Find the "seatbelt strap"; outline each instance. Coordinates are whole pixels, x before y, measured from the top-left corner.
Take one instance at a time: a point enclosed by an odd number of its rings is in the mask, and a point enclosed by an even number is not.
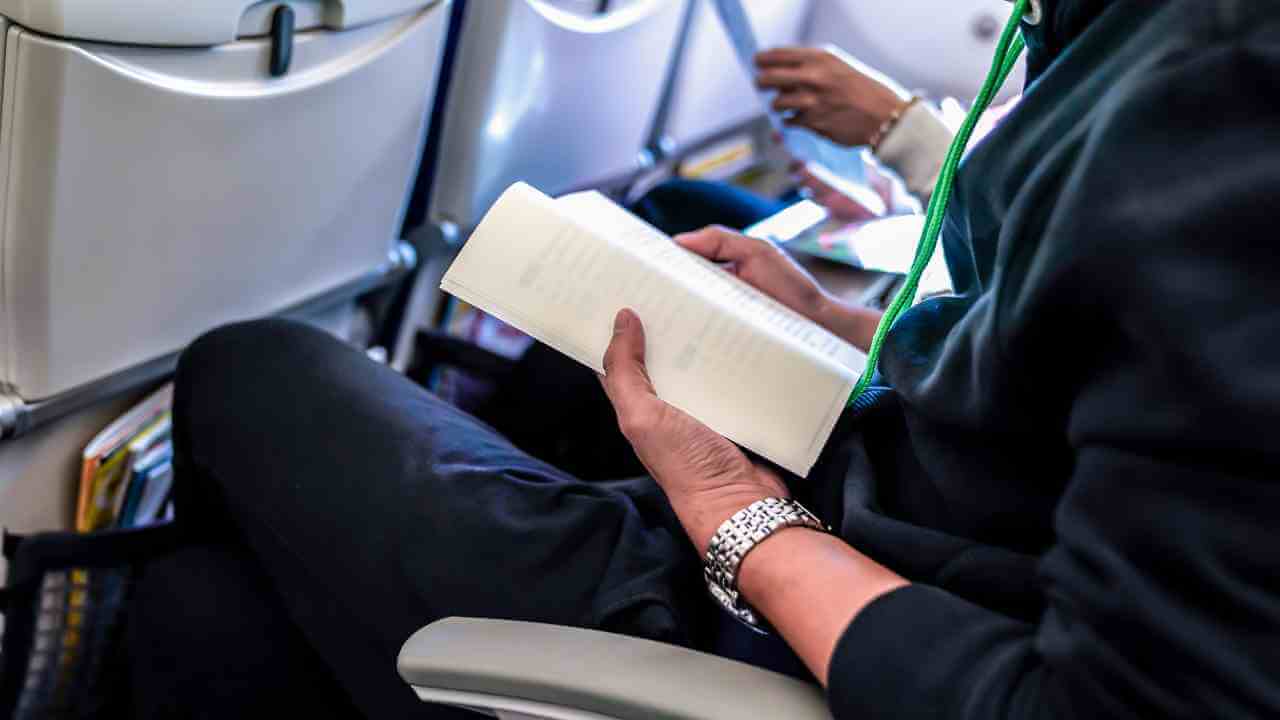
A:
[[[1030,5],[1030,0],[1016,0],[1013,12],[1000,38],[988,76],[949,149],[927,208],[924,228],[910,269],[903,285],[882,317],[869,348],[866,368],[854,388],[848,403],[851,407],[871,384],[885,339],[896,321],[912,304],[922,275],[935,250],[947,208],[953,194],[956,174],[976,125],[1012,71],[1025,48],[1025,40],[1019,31],[1021,22]]]

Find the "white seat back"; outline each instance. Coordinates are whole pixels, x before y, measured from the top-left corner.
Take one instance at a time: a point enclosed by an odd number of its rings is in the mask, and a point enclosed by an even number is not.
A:
[[[967,104],[975,98],[990,68],[996,42],[1011,12],[1011,4],[1003,0],[897,0],[893,3],[870,0],[822,0],[815,3],[808,42],[815,45],[834,44],[897,80],[909,89],[922,90],[936,97],[952,96]],[[1020,66],[997,99],[1005,99],[1021,90],[1023,70]]]
[[[178,350],[204,331],[229,321],[276,312],[375,270],[388,261],[420,152],[424,120],[447,23],[449,3],[420,0],[414,10],[344,30],[316,29],[296,33],[291,70],[280,78],[267,76],[270,39],[235,40],[210,49],[103,44],[51,37],[6,21],[0,139],[0,379],[26,401],[38,401]],[[341,4],[330,0],[328,19],[340,18]],[[183,4],[166,3],[165,13],[182,14]]]
[[[471,229],[506,186],[521,179],[552,195],[633,173],[646,145],[683,14],[684,0],[631,0],[613,3],[614,9],[602,14],[573,10],[574,5],[544,0],[469,0],[446,110],[439,168],[431,205],[431,218]]]
[[[126,2],[105,2],[101,0],[0,0],[0,16],[24,27],[55,37],[127,44],[165,46],[212,46],[233,42],[240,37],[264,33],[270,17],[281,5],[288,5],[294,11],[298,30],[321,26],[333,29],[348,29],[423,8],[434,0],[183,0],[179,6],[171,0],[130,0]]]
[[[664,135],[674,142],[674,149],[678,151],[723,131],[764,115],[766,108],[754,86],[753,78],[739,61],[712,2],[708,0],[694,0],[696,4],[689,37],[677,71]],[[761,49],[801,44],[814,0],[742,0]]]

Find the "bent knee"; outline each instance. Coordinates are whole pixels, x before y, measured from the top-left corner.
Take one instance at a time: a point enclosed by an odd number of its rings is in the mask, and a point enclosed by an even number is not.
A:
[[[178,387],[209,381],[230,375],[242,377],[245,372],[261,372],[295,363],[300,351],[319,343],[330,344],[336,341],[322,331],[297,321],[278,318],[270,318],[229,324],[205,333],[187,347],[180,356],[176,376],[176,383]]]
[[[305,360],[305,356],[326,347],[331,351],[339,342],[322,331],[296,321],[273,318],[229,324],[204,334],[187,347],[180,356],[175,377],[175,421],[180,428],[192,422],[197,414],[202,423],[216,422],[227,418],[233,423],[246,421],[245,408],[257,405],[272,388],[280,388]]]

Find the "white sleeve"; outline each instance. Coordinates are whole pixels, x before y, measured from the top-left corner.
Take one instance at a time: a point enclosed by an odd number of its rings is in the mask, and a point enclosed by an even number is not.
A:
[[[909,191],[918,198],[927,201],[932,192],[954,136],[952,132],[932,107],[924,102],[916,102],[906,111],[881,142],[875,153],[878,159],[901,176]]]

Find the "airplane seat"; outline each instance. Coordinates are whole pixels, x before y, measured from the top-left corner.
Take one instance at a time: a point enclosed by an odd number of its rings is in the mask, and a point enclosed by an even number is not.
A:
[[[436,288],[454,252],[505,188],[520,179],[552,195],[585,188],[604,189],[623,186],[652,162],[647,146],[688,0],[487,0],[469,2],[461,13],[449,87],[441,89],[440,135],[433,181],[426,192],[424,242],[431,246],[408,303],[407,318],[395,345],[394,366],[403,371],[412,363],[415,329],[434,325],[444,299]]]
[[[4,76],[0,128],[0,385],[5,389],[0,434],[22,432],[43,418],[40,407],[80,408],[88,395],[120,394],[122,374],[160,363],[169,370],[176,352],[202,332],[229,321],[293,310],[309,316],[329,314],[413,261],[396,239],[419,152],[448,17],[448,0],[189,0],[178,7],[165,0],[104,4],[95,0],[0,0]]]
[[[765,115],[766,108],[747,70],[742,67],[719,16],[711,2],[701,1],[694,10],[688,37],[675,75],[667,118],[663,129],[664,143],[672,154],[680,155],[717,136],[743,127]],[[811,0],[780,3],[769,0],[743,0],[743,5],[761,49],[802,44],[815,3]]]
[[[85,444],[171,374],[180,348],[213,326],[253,316],[287,314],[351,339],[358,321],[357,299],[397,282],[413,266],[413,254],[396,241],[405,201],[420,156],[427,104],[432,95],[451,0],[142,0],[109,4],[91,0],[0,0],[0,398],[0,526],[21,533],[71,529]]]
[[[737,720],[741,718],[788,718],[794,720],[832,720],[824,695],[819,686],[740,662],[672,645],[600,631],[535,623],[475,618],[447,618],[426,626],[407,639],[396,662],[401,677],[425,703],[470,709],[506,720],[642,720],[656,717],[707,720]]]
[[[414,267],[412,275],[396,294],[387,310],[387,318],[383,325],[383,334],[376,343],[390,351],[389,362],[396,370],[407,371],[415,347],[414,336],[419,326],[428,325],[436,310],[434,280],[430,271],[440,266],[439,256],[449,254],[454,237],[449,228],[430,222],[429,213],[432,190],[440,173],[444,119],[453,82],[468,0],[452,0],[428,120],[421,161],[409,197],[399,236],[413,248],[419,263]]]
[[[684,10],[684,0],[616,0],[602,13],[588,8],[599,4],[568,0],[489,0],[468,4],[455,71],[459,80],[451,85],[442,131],[440,176],[449,179],[434,186],[429,211],[433,221],[453,224],[464,231],[472,229],[504,189],[521,179],[550,194],[591,187],[629,176],[640,169],[652,118],[657,108]]]
[[[934,99],[953,97],[967,105],[975,98],[988,71],[995,46],[1009,12],[1009,3],[1004,0],[962,0],[947,2],[932,0],[910,0],[892,3],[866,2],[862,0],[824,0],[815,3],[806,42],[811,45],[833,44],[844,49],[869,65],[894,78],[907,88],[924,93]],[[1026,62],[1020,61],[1014,75],[997,96],[996,102],[1003,102],[1021,91]]]
[[[442,47],[436,82],[430,108],[421,161],[409,197],[400,233],[400,237],[408,239],[421,231],[428,223],[428,205],[440,165],[443,121],[450,89],[454,80],[454,72],[466,9],[469,0],[451,0],[448,24]]]

